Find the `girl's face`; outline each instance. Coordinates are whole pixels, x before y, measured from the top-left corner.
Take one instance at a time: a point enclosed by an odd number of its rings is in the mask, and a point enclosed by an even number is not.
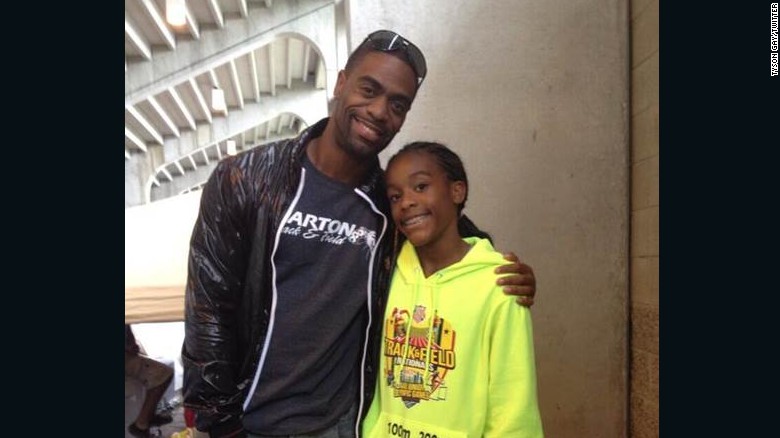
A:
[[[464,201],[466,187],[463,181],[450,181],[432,154],[424,152],[409,152],[396,156],[386,171],[387,191],[393,218],[397,227],[416,248],[425,247],[450,239],[457,242],[461,239],[457,230],[458,211],[457,206]]]

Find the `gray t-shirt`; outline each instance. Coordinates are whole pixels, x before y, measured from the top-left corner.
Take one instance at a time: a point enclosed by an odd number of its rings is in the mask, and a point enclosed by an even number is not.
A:
[[[308,159],[304,158],[303,190],[283,228],[278,249],[275,255],[277,303],[270,346],[251,402],[244,417],[244,427],[251,432],[272,435],[300,434],[332,426],[347,411],[358,395],[361,342],[366,322],[368,278],[370,257],[381,228],[381,219],[353,189],[320,173]]]

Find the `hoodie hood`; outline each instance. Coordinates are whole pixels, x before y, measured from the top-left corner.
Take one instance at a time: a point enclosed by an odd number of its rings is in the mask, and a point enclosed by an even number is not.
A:
[[[472,247],[461,260],[436,272],[427,278],[423,275],[420,262],[414,247],[408,240],[404,242],[399,257],[397,269],[402,279],[409,284],[442,284],[453,281],[474,271],[501,264],[507,263],[502,256],[495,251],[489,240],[475,237],[467,237],[462,239]]]

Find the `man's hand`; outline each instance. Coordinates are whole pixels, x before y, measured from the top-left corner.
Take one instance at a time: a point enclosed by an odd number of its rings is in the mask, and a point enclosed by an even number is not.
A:
[[[497,267],[494,272],[497,274],[516,274],[499,278],[496,283],[503,288],[504,292],[509,295],[513,295],[517,296],[516,302],[522,306],[531,307],[534,303],[534,299],[536,291],[536,282],[533,270],[530,266],[520,261],[516,254],[510,252],[504,254],[504,258],[511,263]]]

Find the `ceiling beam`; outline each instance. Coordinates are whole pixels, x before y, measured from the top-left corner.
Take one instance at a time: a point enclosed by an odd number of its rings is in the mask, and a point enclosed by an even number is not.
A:
[[[324,68],[324,64],[320,61],[317,66],[315,76],[314,87],[317,89],[324,89],[326,86],[326,73]]]
[[[192,37],[196,40],[200,40],[200,32],[199,25],[196,18],[193,15],[189,6],[185,3],[185,11],[186,23],[187,29]]]
[[[218,0],[207,0],[207,4],[217,27],[220,29],[224,28],[225,24],[223,14],[221,8],[218,3]]]
[[[196,128],[196,123],[191,113],[181,98],[181,97],[174,87],[170,87],[167,91],[171,97],[181,114],[185,119],[187,123],[189,128],[194,131]]]
[[[153,46],[153,58],[156,63],[140,62],[128,58],[128,72],[125,82],[125,103],[136,103],[161,92],[170,86],[178,85],[192,75],[199,75],[216,66],[225,64],[228,60],[245,54],[258,47],[280,38],[276,33],[307,32],[293,25],[298,20],[288,21],[291,8],[301,14],[295,17],[309,17],[317,23],[320,15],[327,16],[324,5],[333,3],[333,0],[309,0],[291,3],[300,6],[285,6],[283,2],[275,2],[273,10],[255,6],[250,2],[248,18],[234,26],[225,24],[226,32],[215,31],[211,16],[195,17],[200,20],[202,42],[185,41],[189,38],[185,35],[177,34],[177,47],[176,51],[164,50],[159,51],[155,42]],[[137,0],[127,0],[128,8],[128,18],[133,24],[134,15],[130,14],[137,8],[144,21],[150,21],[146,13],[136,6]],[[128,40],[128,55],[136,54],[140,58],[140,53],[132,51]],[[190,4],[190,8],[196,12],[194,0]],[[197,60],[191,61],[189,55],[197,55]],[[204,3],[203,12],[208,15],[207,6]],[[227,0],[219,0],[218,4],[222,4]],[[152,0],[161,4],[163,0]],[[138,30],[145,30],[150,24]],[[180,49],[187,56],[181,56]],[[265,83],[262,91],[267,90]],[[197,46],[197,51],[191,49]]]
[[[190,78],[187,82],[188,83],[198,105],[208,122],[210,124],[213,122],[212,115],[208,104],[205,99],[196,82],[194,78]]]
[[[219,79],[216,73],[215,69],[210,69],[208,72],[208,76],[211,84],[212,86],[217,88],[221,88],[220,85]]]
[[[136,135],[129,129],[125,126],[125,137],[129,139],[136,147],[145,153],[147,152],[147,147],[144,141]]]
[[[260,103],[261,94],[257,66],[257,58],[254,50],[249,53],[250,73],[252,81],[252,86],[254,97],[256,103]]]
[[[142,5],[154,24],[155,28],[166,44],[171,49],[175,49],[176,45],[175,37],[169,28],[157,6],[153,0],[141,0]]]
[[[232,86],[238,101],[239,108],[242,110],[244,109],[244,105],[243,94],[238,73],[236,66],[235,60],[231,59],[229,63],[230,83]]]
[[[248,12],[247,1],[245,0],[238,0],[239,10],[240,14],[242,18],[246,18],[248,16]]]
[[[223,112],[226,117],[228,114],[228,103],[227,99],[228,97],[226,91],[225,93],[225,88],[220,85],[220,82],[215,69],[210,69],[208,72],[208,76],[212,87],[222,89],[225,101],[225,108]],[[212,103],[211,109],[213,112],[213,101]]]
[[[151,97],[148,99],[153,109],[157,112],[158,116],[162,119],[165,124],[175,137],[180,138],[180,132],[178,127],[173,121],[168,114],[157,101],[154,97]]]
[[[293,58],[292,47],[293,43],[291,38],[286,38],[287,44],[287,57],[286,84],[287,88],[291,90],[292,72],[293,68],[292,66],[293,62]]]
[[[152,56],[151,48],[134,27],[126,18],[125,21],[125,32],[130,42],[142,55],[146,60],[151,60]]]
[[[127,106],[126,109],[130,114],[147,132],[153,139],[156,142],[161,145],[163,145],[164,141],[162,136],[152,124],[133,106]]]
[[[174,163],[181,176],[184,176],[185,174],[185,170],[178,160],[174,162]]]
[[[305,84],[306,80],[307,82],[310,59],[311,50],[308,44],[304,42],[303,57],[303,65],[302,80]]]
[[[270,91],[272,96],[276,96],[275,66],[274,58],[275,46],[274,42],[267,45],[268,49],[268,59],[269,79]]]
[[[193,154],[190,154],[187,156],[193,168],[193,170],[197,170],[198,167],[192,155]]]
[[[173,177],[170,173],[165,166],[163,166],[158,173],[161,172],[165,175],[167,179],[171,182],[173,181]]]

